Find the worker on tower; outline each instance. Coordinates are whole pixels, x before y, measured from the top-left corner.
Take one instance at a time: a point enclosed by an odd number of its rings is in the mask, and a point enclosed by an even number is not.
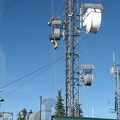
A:
[[[50,43],[51,41],[54,45],[54,49],[57,49],[58,47],[58,45],[53,35],[51,34],[49,35]]]

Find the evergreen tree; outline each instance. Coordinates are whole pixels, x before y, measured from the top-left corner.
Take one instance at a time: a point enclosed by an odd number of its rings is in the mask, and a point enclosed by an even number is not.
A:
[[[77,104],[76,109],[78,113],[78,115],[76,116],[83,117],[83,112],[81,106],[81,104]]]
[[[31,109],[28,113],[27,110],[25,108],[20,111],[19,112],[17,115],[18,115],[18,116],[17,120],[25,120],[29,119],[29,115],[33,112],[32,111]]]
[[[29,117],[32,112],[32,110],[30,110],[27,115],[27,119],[29,119]]]
[[[83,112],[81,106],[81,104],[79,104],[80,108],[79,106],[80,111],[79,109],[80,113],[80,116],[83,117]]]
[[[25,109],[21,110],[22,114],[23,118],[22,116],[23,120],[26,120],[27,114],[27,110],[24,108]]]
[[[18,116],[17,120],[21,120],[22,118],[21,112],[20,112],[16,115]]]
[[[65,116],[65,111],[63,101],[65,100],[62,99],[61,90],[62,89],[58,90],[57,102],[55,108],[55,114],[53,115],[58,116]]]

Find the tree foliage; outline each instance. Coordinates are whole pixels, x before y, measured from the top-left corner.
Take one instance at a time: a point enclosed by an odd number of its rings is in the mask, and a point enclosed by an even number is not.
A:
[[[29,115],[33,112],[32,111],[31,109],[28,113],[27,111],[24,107],[21,111],[19,111],[17,120],[28,120],[29,119]]]
[[[83,117],[83,112],[81,106],[81,104],[77,104],[76,108],[78,115],[76,116]]]
[[[58,116],[65,116],[65,111],[63,101],[65,100],[62,99],[61,90],[62,89],[58,90],[57,102],[55,106],[55,114],[53,115]]]
[[[62,89],[58,90],[57,103],[56,101],[55,110],[55,114],[53,115],[58,116],[65,116],[65,111],[63,101],[65,100],[62,99],[61,90]],[[81,104],[78,104],[78,100],[76,103],[76,112],[77,114],[75,116],[83,117],[83,112],[81,106]]]
[[[80,108],[79,106],[80,111],[79,109],[80,113],[80,116],[83,117],[83,111],[80,104],[79,103]]]

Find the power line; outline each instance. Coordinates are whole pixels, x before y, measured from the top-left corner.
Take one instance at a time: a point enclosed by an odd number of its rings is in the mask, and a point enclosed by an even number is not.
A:
[[[51,4],[52,10],[51,8],[52,17],[54,14],[54,2],[55,1],[51,0]]]
[[[99,0],[97,0],[100,5],[101,3],[101,1]]]
[[[110,71],[101,66],[95,63],[94,63],[96,66],[107,72],[108,72]],[[92,62],[90,60],[82,56],[79,56],[82,58],[90,62]]]
[[[88,57],[90,62],[92,62],[92,60],[88,51],[81,37],[81,41],[84,48]]]
[[[17,79],[16,80],[5,85],[0,88],[1,89],[5,88],[6,87],[19,81],[37,72],[40,71],[40,70],[45,68],[55,63],[56,63],[64,57],[63,55],[62,57],[61,57],[58,59],[40,68],[22,77]]]
[[[92,59],[84,43],[82,37],[83,37],[87,34],[82,34],[84,35],[80,37],[81,41],[82,44],[84,48],[89,59],[86,58],[82,56],[79,57],[81,57],[92,63]],[[110,71],[106,69],[101,66],[96,64],[97,63],[94,63],[96,66],[102,69],[107,72],[108,72]]]
[[[53,65],[53,63],[48,66],[46,67],[48,68],[46,68],[31,78],[30,79],[26,81],[18,87],[13,90],[5,96],[3,98],[7,97],[8,96],[14,92],[18,89],[25,85],[25,84],[29,82],[40,75],[40,74],[49,68]]]
[[[65,0],[62,0],[56,12],[56,16],[58,16],[58,14],[62,5],[64,1]],[[63,14],[62,13],[62,15],[63,15]]]
[[[13,0],[13,1],[10,5],[6,10],[0,17],[1,18],[5,15],[12,6],[14,4],[15,0]]]

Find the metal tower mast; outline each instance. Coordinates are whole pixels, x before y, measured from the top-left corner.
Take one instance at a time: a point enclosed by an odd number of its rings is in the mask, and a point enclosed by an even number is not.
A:
[[[50,34],[49,37],[50,40],[53,44],[55,49],[59,48],[58,47],[57,41],[61,39],[62,36],[66,42],[66,116],[78,116],[80,115],[79,92],[80,80],[83,81],[86,86],[90,86],[92,83],[93,74],[92,76],[92,70],[94,70],[94,66],[92,65],[83,65],[81,71],[79,68],[79,42],[78,38],[80,35],[80,28],[85,26],[87,34],[88,33],[97,33],[99,29],[101,22],[101,12],[103,8],[104,7],[100,4],[82,4],[80,9],[79,7],[79,0],[65,0],[66,4],[66,8],[65,12],[66,16],[66,20],[65,22],[61,20],[53,18],[55,17],[53,15],[52,17],[48,23],[49,26],[52,26],[53,34]],[[84,77],[80,77],[81,73],[82,75],[84,72]]]
[[[110,73],[115,75],[116,85],[115,99],[115,111],[117,115],[116,119],[117,117],[117,120],[120,120],[120,65],[114,65],[114,67],[112,67],[110,72],[112,72]]]
[[[79,14],[78,1],[74,0],[67,0],[66,3],[66,24],[65,28],[66,32],[66,116],[79,116],[79,110],[77,110],[77,108],[79,104],[79,74],[78,76],[79,70],[79,43],[77,37],[78,39],[79,34],[79,30],[76,29],[79,28]]]

